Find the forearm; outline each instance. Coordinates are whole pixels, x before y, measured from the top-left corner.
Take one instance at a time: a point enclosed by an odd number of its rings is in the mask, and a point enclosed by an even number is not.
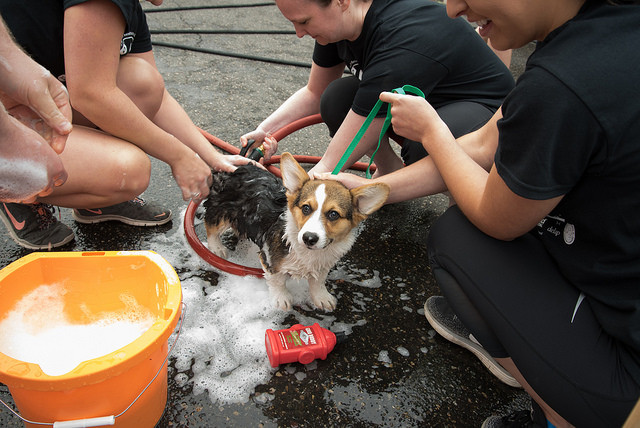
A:
[[[432,156],[427,156],[421,160],[392,173],[382,176],[375,180],[388,184],[392,188],[386,203],[399,202],[439,193],[449,190]],[[474,165],[470,169],[474,169],[478,166],[485,171],[489,171],[493,163],[493,158],[495,151],[495,145],[483,140],[481,132],[477,131],[458,138],[455,142],[464,153],[465,158],[471,159]]]
[[[316,168],[316,172],[332,171],[341,159],[360,130],[366,119],[350,110],[336,133],[329,144],[319,163],[320,167]],[[366,131],[362,136],[342,168],[344,170],[351,166],[365,155],[372,155],[377,146],[381,129],[384,122],[384,118],[375,118],[369,125]],[[384,144],[389,144],[386,140]]]
[[[24,85],[33,83],[31,82],[24,82],[24,74],[29,71],[34,70],[41,69],[39,78],[44,78],[48,71],[44,68],[32,61],[30,57],[16,44],[8,29],[5,25],[3,20],[0,17],[0,91],[5,92],[7,96],[14,98],[20,94],[20,90],[25,90]],[[25,99],[12,100],[17,102],[26,103]]]
[[[292,95],[277,109],[257,127],[265,133],[272,133],[298,119],[312,115],[320,112],[320,102],[322,95],[329,84],[340,77],[344,70],[344,64],[339,64],[333,67],[328,68],[320,67],[313,62],[307,84]]]
[[[106,90],[71,94],[72,102],[77,110],[102,130],[118,138],[128,141],[142,149],[145,153],[171,165],[182,157],[190,155],[191,150],[186,146],[178,141],[177,137],[159,127],[143,114],[133,101],[117,87]]]
[[[440,121],[440,125],[434,124],[423,136],[422,141],[452,196],[465,214],[476,226],[480,227],[486,223],[493,223],[496,216],[491,213],[495,207],[491,199],[485,197],[489,172],[493,166],[493,162],[498,143],[498,135],[497,122],[502,116],[500,108],[489,121],[480,129],[455,140],[444,123],[438,118],[433,120]],[[489,229],[480,229],[485,231]]]
[[[296,120],[315,114],[320,113],[320,96],[313,93],[305,86],[294,93],[270,115],[259,124],[258,128],[267,134],[271,134]]]
[[[217,157],[222,156],[204,136],[190,118],[179,103],[165,90],[161,106],[153,120],[156,125],[165,131],[174,136],[184,144],[200,156],[207,164],[211,166],[215,165]]]
[[[11,66],[14,55],[25,55],[16,44],[9,32],[9,31],[1,17],[0,18],[0,70],[3,74],[11,70]],[[0,79],[0,85],[5,85],[5,79]]]
[[[394,203],[431,195],[446,191],[446,186],[438,170],[430,157],[425,157],[419,161],[398,170],[392,173],[383,175],[371,182],[382,182],[390,185],[390,193],[387,199],[386,203]]]
[[[430,157],[438,170],[448,190],[457,203],[465,213],[477,210],[480,204],[488,176],[488,172],[465,151],[464,147],[459,144],[452,137],[449,139],[442,138],[437,144],[430,144]]]

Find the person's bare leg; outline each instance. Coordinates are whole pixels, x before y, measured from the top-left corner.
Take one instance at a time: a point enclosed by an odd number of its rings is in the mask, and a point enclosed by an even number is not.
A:
[[[383,175],[391,173],[404,167],[404,162],[395,152],[391,146],[388,137],[384,137],[381,142],[380,147],[374,157],[374,162],[376,166],[376,170],[373,176],[374,178]],[[372,151],[369,155],[370,157],[373,153]]]
[[[82,208],[92,208],[109,206],[132,199],[148,188],[151,165],[149,157],[135,145],[94,129],[76,126],[68,138],[65,149],[60,156],[68,174],[68,178],[64,185],[57,188],[49,195],[37,201],[65,207]]]

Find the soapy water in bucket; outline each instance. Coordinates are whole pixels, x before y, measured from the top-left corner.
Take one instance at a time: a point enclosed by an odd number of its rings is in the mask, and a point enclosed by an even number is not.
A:
[[[93,317],[86,308],[80,307],[92,322],[85,324],[75,324],[70,322],[65,315],[64,298],[66,291],[61,283],[47,285],[41,285],[23,297],[0,323],[0,352],[20,361],[38,364],[44,373],[53,376],[66,374],[85,361],[106,355],[127,345],[142,335],[154,323],[155,318],[149,310],[139,305],[133,296],[124,294],[119,297],[126,309]]]

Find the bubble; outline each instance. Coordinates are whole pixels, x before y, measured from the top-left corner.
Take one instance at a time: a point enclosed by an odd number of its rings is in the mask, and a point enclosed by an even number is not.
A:
[[[391,359],[389,356],[389,352],[385,350],[381,351],[380,351],[378,355],[378,361],[379,361],[386,364],[391,364]]]
[[[0,323],[0,352],[20,361],[38,364],[43,372],[51,376],[59,376],[70,372],[82,362],[109,354],[131,343],[143,334],[153,323],[155,319],[148,310],[144,309],[128,296],[124,297],[128,304],[127,308],[121,311],[94,316],[88,324],[73,324],[65,316],[64,295],[68,292],[61,283],[41,285],[23,297]]]
[[[291,321],[290,315],[294,316],[297,322],[304,325],[319,323],[322,327],[351,334],[354,327],[366,324],[366,320],[361,318],[354,324],[337,322],[334,316],[323,312],[316,314],[294,310],[286,312],[275,307],[271,300],[265,279],[248,276],[237,276],[218,271],[197,255],[187,242],[181,220],[181,227],[165,235],[159,235],[150,242],[151,249],[166,259],[178,272],[183,272],[181,282],[186,313],[181,333],[172,355],[175,359],[174,366],[181,376],[180,385],[191,384],[195,395],[207,393],[212,403],[221,405],[235,403],[246,403],[251,399],[257,385],[268,383],[277,370],[270,366],[264,341],[265,331],[269,329],[277,330],[291,327],[291,323],[284,324],[285,319]],[[245,266],[260,267],[256,246],[246,241],[239,241],[235,251],[229,251],[229,260]],[[293,296],[295,306],[310,310],[307,281],[302,280],[290,280],[286,285]],[[340,265],[330,273],[331,280],[349,280],[356,276],[373,277],[373,282],[381,283],[378,274]],[[313,365],[301,367],[297,364],[286,365],[282,368],[297,379],[306,376],[305,371],[318,367]],[[202,222],[198,217],[199,208],[196,213],[195,226],[201,240],[205,241]],[[213,283],[204,279],[210,277],[209,272],[220,274]],[[268,397],[263,394],[254,396],[254,400],[261,401]],[[366,310],[366,304],[362,302],[358,312]]]
[[[399,354],[405,357],[406,357],[410,356],[410,352],[405,348],[401,346],[399,347],[397,347],[396,350]]]
[[[48,184],[48,176],[46,168],[42,163],[27,159],[17,159],[11,160],[0,158],[0,199],[24,200],[44,189]]]

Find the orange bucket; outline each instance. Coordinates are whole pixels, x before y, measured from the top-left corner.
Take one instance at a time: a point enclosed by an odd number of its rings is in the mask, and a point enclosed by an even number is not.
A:
[[[4,319],[19,300],[41,285],[62,283],[66,292],[62,295],[65,315],[71,323],[88,324],[88,317],[111,312],[128,310],[122,295],[133,296],[138,305],[152,314],[154,322],[141,336],[117,350],[101,357],[82,362],[68,373],[57,376],[46,375],[39,365],[14,359],[0,352],[0,382],[7,385],[26,426],[38,426],[28,422],[73,426],[75,424],[58,422],[78,420],[76,426],[114,425],[118,427],[153,427],[163,415],[167,398],[167,374],[168,340],[180,318],[182,297],[180,282],[174,269],[157,253],[149,251],[114,252],[76,252],[32,253],[12,263],[0,271],[0,320]]]

